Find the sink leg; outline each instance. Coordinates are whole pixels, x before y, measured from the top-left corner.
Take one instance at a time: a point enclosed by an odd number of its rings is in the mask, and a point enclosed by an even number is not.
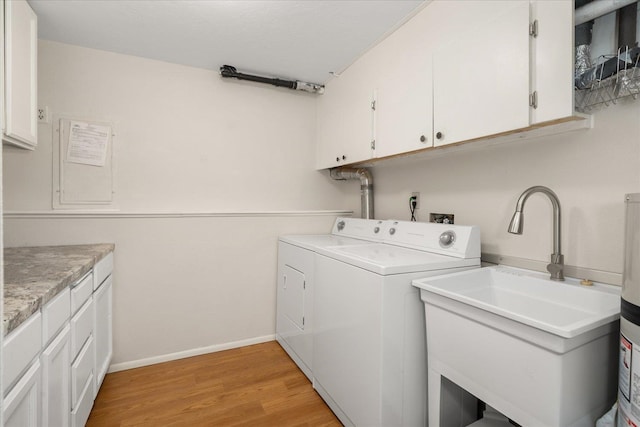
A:
[[[428,414],[429,426],[440,426],[441,391],[442,377],[438,372],[432,369],[429,369],[428,376]]]

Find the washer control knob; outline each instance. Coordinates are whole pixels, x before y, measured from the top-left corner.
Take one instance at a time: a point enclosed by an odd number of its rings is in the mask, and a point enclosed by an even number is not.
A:
[[[344,221],[340,221],[337,223],[337,227],[338,231],[342,231],[344,229],[345,225],[346,225]]]
[[[394,228],[390,228],[389,230],[389,234],[392,235],[394,235],[396,231],[396,229]]]
[[[455,241],[456,237],[455,233],[453,231],[449,230],[442,233],[439,237],[439,242],[441,247],[446,248],[452,246]]]
[[[376,226],[374,229],[374,233],[377,233],[375,234],[379,233],[380,229],[380,227]]]

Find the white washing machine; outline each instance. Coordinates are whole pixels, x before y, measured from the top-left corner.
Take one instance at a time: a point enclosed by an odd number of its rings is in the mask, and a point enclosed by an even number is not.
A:
[[[277,312],[276,323],[276,339],[307,377],[312,381],[313,336],[313,307],[315,255],[318,249],[328,247],[342,247],[362,245],[381,240],[386,222],[381,221],[356,218],[336,218],[331,234],[319,235],[296,235],[280,236],[278,244]]]
[[[395,221],[386,221],[381,241],[362,245],[317,248],[315,268],[314,299],[313,366],[314,386],[343,424],[350,426],[427,426],[427,360],[424,317],[424,308],[417,289],[410,284],[413,279],[480,267],[480,235],[478,227]]]

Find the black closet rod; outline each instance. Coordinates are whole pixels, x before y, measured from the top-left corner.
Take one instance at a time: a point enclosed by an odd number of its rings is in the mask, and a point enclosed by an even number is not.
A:
[[[324,93],[324,86],[316,84],[299,81],[279,79],[277,78],[271,78],[247,74],[238,72],[235,67],[228,65],[223,65],[220,69],[221,76],[227,78],[236,78],[240,80],[246,80],[261,83],[270,84],[279,87],[283,87],[294,90],[301,90],[313,93]]]

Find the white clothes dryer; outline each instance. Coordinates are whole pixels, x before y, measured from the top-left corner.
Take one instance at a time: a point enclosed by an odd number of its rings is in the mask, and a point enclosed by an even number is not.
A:
[[[480,267],[480,233],[478,227],[397,221],[385,221],[380,241],[360,245],[319,247],[316,251],[314,294],[313,361],[314,387],[345,426],[427,426],[427,362],[424,308],[417,289],[410,284],[413,279]]]
[[[380,240],[386,230],[384,221],[355,218],[336,218],[331,234],[317,235],[292,235],[280,236],[278,244],[277,310],[276,323],[276,339],[307,377],[312,381],[313,355],[313,304],[315,261],[315,254],[320,248],[358,246]]]

